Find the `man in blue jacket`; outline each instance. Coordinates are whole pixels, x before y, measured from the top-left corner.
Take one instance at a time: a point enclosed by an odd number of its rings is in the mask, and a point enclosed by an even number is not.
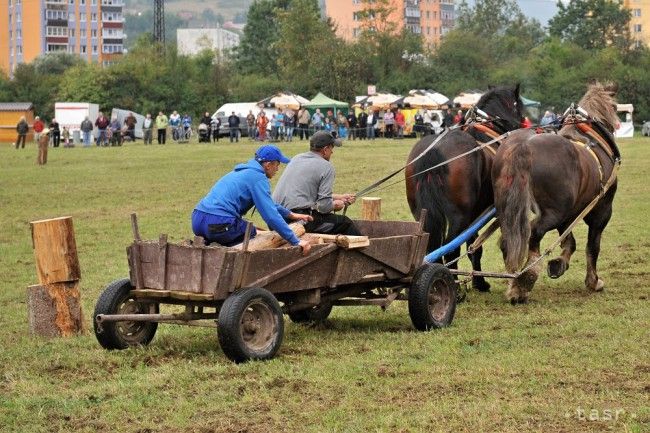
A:
[[[234,170],[218,180],[209,192],[197,205],[192,215],[192,228],[195,235],[201,236],[208,242],[216,242],[225,246],[231,246],[241,242],[244,238],[247,222],[242,218],[254,205],[270,229],[277,232],[292,245],[300,245],[305,256],[309,253],[310,243],[299,239],[284,220],[303,221],[312,221],[312,216],[295,213],[273,202],[269,180],[277,173],[280,163],[288,163],[290,159],[283,155],[278,147],[271,145],[260,146],[256,152],[254,158],[245,163],[237,165]],[[250,237],[257,235],[254,227]]]

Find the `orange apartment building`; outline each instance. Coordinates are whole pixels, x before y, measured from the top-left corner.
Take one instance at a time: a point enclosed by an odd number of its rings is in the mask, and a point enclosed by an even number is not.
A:
[[[122,12],[125,0],[0,0],[0,69],[11,76],[18,64],[32,61],[40,55],[52,52],[63,51],[78,54],[87,61],[108,64],[123,54],[124,20]]]
[[[646,46],[650,46],[650,0],[625,0],[623,5],[631,11],[630,28],[630,33],[632,37],[637,44],[642,44]]]
[[[454,0],[389,0],[391,12],[386,22],[378,22],[374,25],[379,29],[386,24],[394,25],[396,31],[406,28],[417,34],[421,35],[426,45],[431,46],[435,45],[447,32],[453,28],[455,13]],[[355,40],[361,33],[363,24],[359,17],[359,12],[372,6],[372,3],[355,0],[325,0],[325,14],[334,21],[337,27],[337,35],[347,40]]]

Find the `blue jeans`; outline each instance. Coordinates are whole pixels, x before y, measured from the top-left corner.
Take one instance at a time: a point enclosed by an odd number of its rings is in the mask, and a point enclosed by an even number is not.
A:
[[[242,242],[244,238],[247,224],[247,222],[241,218],[217,216],[195,209],[192,214],[192,228],[195,235],[203,237],[207,244],[214,242],[224,246],[231,246]],[[256,234],[256,229],[252,226],[251,235],[252,239]]]
[[[98,133],[96,144],[98,146],[102,145],[107,144],[108,140],[107,141],[106,129],[100,129],[99,128]]]
[[[375,137],[375,130],[374,125],[368,125],[367,128],[367,138],[370,139],[374,139]]]
[[[230,127],[229,138],[230,138],[230,142],[233,142],[233,137],[237,143],[238,141],[238,135],[239,131],[238,128],[236,128]]]
[[[90,143],[91,131],[82,131],[83,137],[83,143],[84,147],[86,147],[90,146]]]

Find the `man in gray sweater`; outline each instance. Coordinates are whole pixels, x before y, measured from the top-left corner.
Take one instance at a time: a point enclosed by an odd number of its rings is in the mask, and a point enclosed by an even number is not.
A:
[[[338,215],[333,213],[354,202],[356,198],[353,194],[333,194],[333,187],[335,176],[335,170],[330,161],[335,146],[341,146],[341,141],[335,138],[329,131],[318,131],[310,138],[310,151],[294,156],[285,169],[273,193],[273,198],[275,202],[292,211],[311,215],[314,219],[305,225],[306,232],[334,234],[361,235],[351,219],[343,215]]]

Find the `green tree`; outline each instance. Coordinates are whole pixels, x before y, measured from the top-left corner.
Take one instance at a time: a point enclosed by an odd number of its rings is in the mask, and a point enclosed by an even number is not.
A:
[[[552,36],[558,37],[564,41],[572,42],[585,49],[601,49],[613,44],[620,49],[628,50],[632,44],[629,31],[629,23],[631,15],[630,10],[624,7],[623,0],[574,0],[570,2],[557,1],[558,12],[549,22],[549,31]]]
[[[247,15],[248,20],[238,47],[234,51],[237,69],[245,74],[254,72],[264,74],[278,74],[277,60],[280,54],[280,48],[276,43],[279,38],[279,26],[278,13],[287,9],[290,0],[255,0],[250,7]]]
[[[357,12],[357,19],[360,24],[361,32],[366,34],[366,37],[372,39],[372,35],[376,33],[381,34],[392,34],[396,32],[397,28],[395,22],[390,16],[396,11],[394,4],[389,0],[359,0],[362,6],[359,12]]]

